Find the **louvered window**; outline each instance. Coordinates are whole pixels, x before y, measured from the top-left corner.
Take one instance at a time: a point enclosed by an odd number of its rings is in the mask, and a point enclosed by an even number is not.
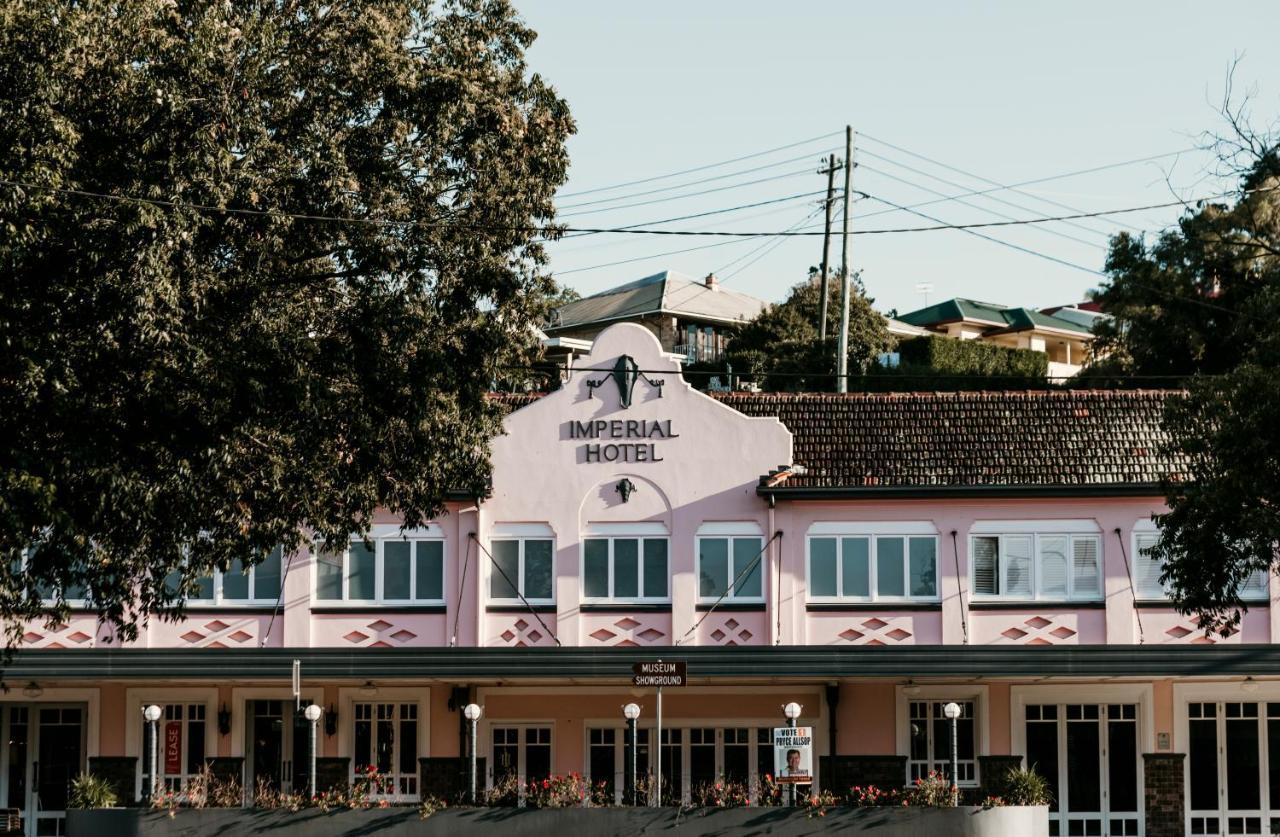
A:
[[[1162,599],[1167,597],[1167,590],[1160,580],[1163,564],[1150,553],[1160,538],[1157,532],[1143,532],[1135,534],[1135,563],[1134,580],[1137,587],[1136,594],[1139,599]]]
[[[978,597],[1055,601],[1062,600],[1099,599],[1102,593],[1101,556],[1100,536],[1093,534],[1019,532],[1007,534],[984,534],[971,537],[971,550],[973,594]]]

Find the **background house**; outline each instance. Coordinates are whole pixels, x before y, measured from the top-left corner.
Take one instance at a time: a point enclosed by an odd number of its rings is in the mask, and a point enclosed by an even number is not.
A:
[[[1038,310],[1016,307],[1009,307],[962,298],[953,298],[921,309],[899,315],[899,320],[932,332],[959,339],[977,339],[1013,348],[1028,349],[1047,353],[1049,361],[1049,376],[1054,377],[1072,376],[1079,372],[1088,359],[1092,338],[1092,323],[1103,314],[1090,304],[1063,306]]]

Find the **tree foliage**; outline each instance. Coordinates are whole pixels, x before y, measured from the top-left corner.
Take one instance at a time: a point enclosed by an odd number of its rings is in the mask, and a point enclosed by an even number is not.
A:
[[[1258,152],[1241,171],[1238,199],[1196,206],[1151,245],[1123,233],[1113,241],[1107,264],[1110,280],[1097,297],[1115,320],[1099,327],[1099,347],[1111,354],[1106,363],[1114,370],[1144,374],[1189,376],[1186,397],[1171,401],[1166,417],[1170,451],[1185,463],[1185,471],[1166,485],[1169,512],[1157,517],[1162,535],[1152,554],[1164,563],[1164,577],[1181,611],[1198,615],[1206,630],[1231,631],[1240,620],[1239,586],[1256,570],[1270,570],[1276,562],[1280,531],[1280,341],[1276,326],[1280,319],[1280,150],[1274,142],[1253,146]]]
[[[0,6],[0,196],[0,555],[5,556],[0,611],[12,640],[25,619],[65,617],[67,591],[78,590],[126,640],[150,613],[175,616],[200,575],[315,536],[343,542],[385,507],[415,526],[439,512],[450,490],[480,492],[487,482],[487,441],[499,425],[484,395],[500,364],[525,361],[552,290],[533,229],[552,221],[554,191],[566,176],[565,140],[574,128],[565,103],[524,62],[533,35],[504,0],[313,2],[307,0],[87,2],[29,0]]]
[[[784,302],[770,305],[755,318],[745,324],[730,338],[723,360],[691,367],[694,382],[701,386],[709,374],[725,375],[726,364],[732,367],[734,379],[753,382],[770,391],[798,391],[831,390],[835,388],[835,354],[840,312],[840,283],[830,283],[828,309],[829,323],[827,341],[819,340],[821,289],[817,282],[805,281],[793,287]],[[865,372],[880,354],[893,345],[883,317],[872,308],[872,302],[861,289],[860,282],[851,285],[849,326],[848,367],[850,375]]]

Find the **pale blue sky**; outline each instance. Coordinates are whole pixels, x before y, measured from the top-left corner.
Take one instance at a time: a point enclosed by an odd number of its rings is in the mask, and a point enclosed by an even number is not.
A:
[[[575,197],[569,194],[700,166],[853,127],[858,133],[854,187],[904,205],[936,197],[888,176],[893,175],[950,195],[990,186],[887,147],[876,139],[1006,185],[1194,147],[1202,130],[1220,127],[1214,109],[1231,59],[1244,53],[1237,81],[1259,86],[1256,115],[1267,123],[1280,114],[1280,2],[979,2],[765,2],[754,0],[648,0],[639,4],[594,0],[515,0],[525,20],[540,33],[528,59],[568,100],[579,128],[570,145],[572,169],[560,203],[567,222],[583,226],[622,226],[820,190],[819,156],[844,142],[836,137],[686,176]],[[851,238],[851,259],[881,309],[911,310],[924,302],[915,284],[933,283],[932,301],[956,295],[1036,307],[1079,300],[1099,277],[954,231]],[[670,267],[698,278],[713,270],[741,291],[776,301],[820,259],[821,238],[787,238],[752,264],[747,254],[766,242],[741,242],[592,270],[575,269],[724,241],[720,239],[600,235],[559,242],[551,250],[556,278],[587,294]],[[1215,194],[1222,184],[1203,179],[1208,155],[1194,150],[1179,157],[1026,187],[1038,196],[1088,211],[1170,201],[1166,172],[1183,195]],[[985,234],[1095,270],[1102,269],[1107,234],[1121,228],[1109,219],[989,231]],[[672,229],[782,230],[797,224],[819,207],[810,198],[668,225]],[[1000,220],[984,209],[1019,217],[1067,212],[1024,195],[1001,192],[969,199],[982,210],[942,202],[919,210],[951,223]],[[791,173],[766,183],[612,212],[614,206]],[[1154,231],[1176,217],[1176,209],[1119,216],[1115,220]],[[854,228],[928,225],[928,221],[899,212],[855,221]],[[763,171],[624,200],[625,196],[773,163]],[[905,169],[899,163],[946,178],[958,188]],[[867,200],[854,206],[854,215],[884,208]],[[569,209],[570,204],[604,199],[611,202]],[[992,196],[1012,201],[1033,211],[995,203]]]

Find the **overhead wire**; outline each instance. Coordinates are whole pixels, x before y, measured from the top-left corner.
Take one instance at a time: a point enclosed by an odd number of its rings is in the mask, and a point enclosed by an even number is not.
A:
[[[623,188],[695,173],[746,160],[753,159],[843,135],[844,131],[835,131],[804,140],[749,154],[662,175],[658,175],[595,188],[559,194],[560,198],[575,197]]]
[[[995,191],[1011,191],[1071,212],[1080,212],[1078,208],[1019,188],[1042,180],[1011,184],[1005,184],[929,157],[867,134],[860,131],[859,137],[939,167],[996,187]],[[1083,171],[1075,174],[1086,174],[1118,167],[1177,157],[1200,149],[1193,147],[1187,149],[1139,158]],[[1143,232],[1140,228],[1118,221],[1110,222],[1135,232]]]
[[[647,196],[741,176],[809,159],[811,155],[807,154],[747,169],[721,174],[706,178],[681,183],[649,190],[590,201],[561,205],[559,209],[572,209],[603,204],[607,204],[639,197]]]
[[[995,210],[986,208],[954,196],[948,196],[944,193],[926,186],[890,173],[874,168],[862,162],[858,168],[925,192],[950,198],[951,202],[1010,221],[1024,220]],[[1040,231],[1060,237],[1095,249],[1106,250],[1106,246],[1096,241],[1090,241],[1047,227],[1039,227]],[[1038,218],[1047,217],[1042,214]]]
[[[663,203],[743,188],[763,183],[809,175],[812,174],[812,169],[805,169],[698,191],[613,206],[599,207],[593,209],[567,213],[557,213],[556,218],[561,219],[608,212],[613,212],[626,209]]]

